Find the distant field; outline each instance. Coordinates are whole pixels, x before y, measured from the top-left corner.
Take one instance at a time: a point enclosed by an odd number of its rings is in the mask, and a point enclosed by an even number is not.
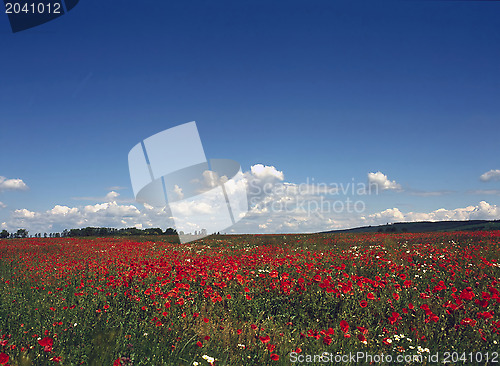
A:
[[[411,233],[428,232],[445,232],[468,231],[485,231],[500,230],[500,220],[476,220],[454,221],[447,220],[445,221],[423,222],[401,222],[390,224],[375,226],[355,227],[357,228],[331,231],[331,233],[363,233],[386,232],[392,233],[397,232],[407,232]]]
[[[466,357],[468,364],[493,364],[500,347],[500,230],[449,233],[393,234],[378,233],[364,234],[252,235],[208,237],[190,244],[169,243],[171,236],[152,237],[76,239],[18,239],[0,240],[0,365],[286,365],[328,352],[330,359],[358,352],[385,360],[376,364],[395,364],[396,357],[406,356],[402,365],[432,364],[426,358],[439,352],[440,363],[447,357],[456,364],[455,356]],[[353,363],[350,358],[344,364],[369,364],[362,358]]]

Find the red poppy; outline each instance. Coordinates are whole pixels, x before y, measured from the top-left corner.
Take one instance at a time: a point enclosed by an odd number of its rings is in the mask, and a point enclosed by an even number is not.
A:
[[[469,318],[464,318],[461,322],[460,324],[464,325],[468,325],[472,326],[472,327],[476,325],[477,321]]]
[[[392,340],[389,339],[391,338],[386,337],[382,339],[382,342],[386,345],[391,345],[392,341]]]
[[[267,343],[272,339],[267,335],[265,336],[260,336],[259,339],[260,339],[262,343]]]
[[[361,300],[359,304],[362,308],[368,307],[366,306],[368,305],[367,301],[363,300]]]
[[[121,366],[121,359],[119,358],[117,359],[113,362],[113,366]]]
[[[345,333],[347,333],[349,329],[349,324],[344,320],[343,319],[340,323],[341,330]]]
[[[357,325],[358,332],[359,330],[362,334],[366,334],[368,333],[368,329],[364,327],[358,326]]]
[[[203,347],[203,346],[202,342],[199,341],[195,344],[199,347]]]
[[[367,296],[367,298],[372,300],[376,298],[375,297],[373,293],[368,293]]]
[[[276,354],[271,354],[270,357],[272,360],[277,361],[279,360],[279,356]]]
[[[2,365],[6,364],[9,360],[9,355],[8,355],[4,353],[0,353],[0,364]]]
[[[460,299],[466,300],[470,300],[476,295],[472,292],[472,288],[468,287],[462,291],[460,295]]]
[[[362,334],[358,334],[357,338],[362,342],[366,342],[367,341],[365,336]]]
[[[37,342],[43,347],[45,352],[50,352],[52,351],[53,343],[53,339],[49,337],[46,337],[42,339]]]

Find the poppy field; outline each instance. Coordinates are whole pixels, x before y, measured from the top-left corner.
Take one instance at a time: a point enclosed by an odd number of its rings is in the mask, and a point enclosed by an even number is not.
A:
[[[262,235],[213,236],[187,244],[170,243],[164,235],[151,242],[151,237],[78,239],[66,238],[33,238],[0,240],[0,365],[291,365],[291,355],[346,354],[353,352],[376,354],[428,355],[440,352],[499,352],[500,344],[500,231],[447,233]],[[472,364],[496,363],[476,360]],[[404,364],[428,364],[424,361]]]

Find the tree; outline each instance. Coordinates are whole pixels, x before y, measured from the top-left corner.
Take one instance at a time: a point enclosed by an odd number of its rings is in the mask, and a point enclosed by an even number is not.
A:
[[[165,235],[176,235],[177,233],[175,229],[171,228],[167,228],[165,231]]]
[[[18,229],[16,233],[16,237],[19,238],[27,238],[28,236],[28,231],[25,229]]]
[[[162,232],[161,228],[147,228],[149,229],[145,229],[144,232],[145,235],[161,235],[163,234],[163,230]]]
[[[3,238],[8,238],[10,235],[8,231],[4,229],[0,234],[0,238],[5,239]]]

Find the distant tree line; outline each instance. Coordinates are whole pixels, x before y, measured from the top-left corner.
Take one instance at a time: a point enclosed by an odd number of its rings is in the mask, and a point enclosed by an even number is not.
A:
[[[124,228],[120,229],[100,227],[85,227],[87,228],[75,229],[66,229],[60,233],[37,233],[31,236],[27,235],[30,233],[25,229],[19,229],[15,232],[10,233],[5,229],[0,232],[0,238],[21,238],[36,237],[40,238],[42,237],[46,238],[48,237],[52,238],[67,237],[83,237],[94,236],[98,237],[109,236],[125,236],[148,235],[177,235],[177,231],[173,228],[169,228],[164,231],[160,228],[149,228],[145,229],[131,228]]]

